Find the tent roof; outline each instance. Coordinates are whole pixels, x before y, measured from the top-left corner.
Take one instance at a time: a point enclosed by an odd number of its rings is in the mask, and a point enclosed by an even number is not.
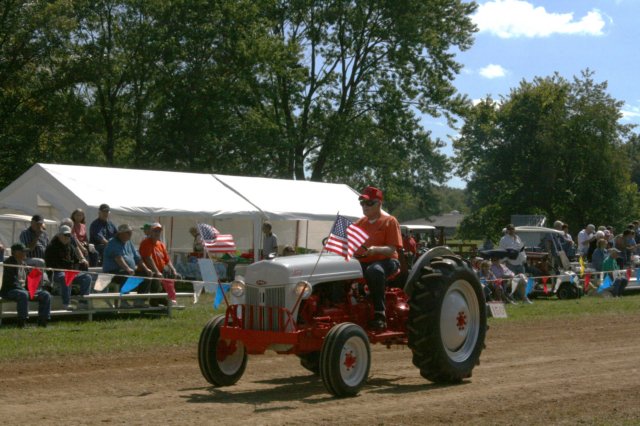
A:
[[[39,181],[37,189],[39,196],[61,211],[67,211],[69,207],[83,204],[90,208],[97,209],[100,204],[107,203],[113,211],[135,215],[170,215],[174,216],[200,214],[227,217],[243,215],[255,215],[259,210],[215,179],[212,175],[202,174],[81,166],[46,164],[39,163],[35,165],[0,193],[1,207],[20,208],[21,198],[34,195],[24,194],[28,181]],[[69,199],[76,200],[70,204]]]
[[[358,193],[347,185],[305,181],[221,175],[214,175],[217,179],[240,194],[247,200],[258,207],[272,220],[335,220],[337,213],[354,220],[362,216],[362,210],[358,201]]]
[[[31,214],[36,213],[42,202],[49,203],[59,211],[65,212],[72,208],[85,206],[89,213],[96,213],[99,204],[108,203],[113,212],[137,216],[173,216],[210,215],[216,218],[227,218],[243,216],[267,217],[273,220],[334,220],[337,213],[353,219],[362,215],[356,192],[347,185],[276,179],[205,174],[37,163],[0,193],[0,208],[13,209]]]

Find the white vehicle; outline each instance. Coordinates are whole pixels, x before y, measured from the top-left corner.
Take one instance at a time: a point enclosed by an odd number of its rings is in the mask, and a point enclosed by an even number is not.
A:
[[[531,295],[535,296],[544,296],[555,295],[560,299],[573,299],[582,296],[583,290],[578,274],[579,264],[572,264],[560,247],[553,235],[562,236],[563,232],[555,229],[536,226],[516,226],[516,233],[524,243],[529,265],[540,270],[543,275],[551,277],[545,283],[538,279]],[[553,245],[552,250],[556,254],[544,251],[546,241]]]

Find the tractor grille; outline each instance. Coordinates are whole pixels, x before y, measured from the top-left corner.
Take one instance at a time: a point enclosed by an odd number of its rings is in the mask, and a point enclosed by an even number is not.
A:
[[[283,331],[284,323],[285,319],[283,314],[285,305],[285,287],[266,288],[246,287],[246,302],[244,314],[244,328],[247,329],[265,331]]]

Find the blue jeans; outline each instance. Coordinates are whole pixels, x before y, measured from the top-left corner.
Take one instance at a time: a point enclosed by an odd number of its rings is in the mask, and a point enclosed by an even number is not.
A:
[[[398,259],[386,259],[369,263],[363,263],[362,265],[364,276],[370,291],[374,306],[374,311],[377,313],[385,313],[385,292],[386,278],[399,269],[400,265]]]
[[[73,284],[76,284],[80,286],[80,291],[82,295],[86,295],[90,293],[91,282],[92,280],[90,275],[82,272],[77,275],[69,286],[66,286],[65,281],[65,276],[64,272],[58,271],[54,271],[53,276],[53,282],[58,286],[59,292],[62,297],[63,305],[69,305],[72,287]]]
[[[28,312],[29,294],[27,290],[23,289],[13,289],[2,293],[2,297],[9,300],[15,301],[17,305],[18,318],[24,320],[28,319]],[[48,320],[50,317],[50,310],[51,296],[46,290],[37,290],[35,294],[35,298],[38,302],[38,315],[41,320]]]

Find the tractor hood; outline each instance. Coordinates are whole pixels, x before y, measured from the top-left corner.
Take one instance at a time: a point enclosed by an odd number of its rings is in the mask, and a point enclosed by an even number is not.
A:
[[[322,255],[314,254],[279,257],[272,260],[263,260],[250,265],[247,269],[245,279],[246,284],[266,286],[295,284],[302,280],[306,280],[312,284],[327,282],[363,278],[361,264],[353,258],[347,261],[342,257],[334,254],[323,253]]]

